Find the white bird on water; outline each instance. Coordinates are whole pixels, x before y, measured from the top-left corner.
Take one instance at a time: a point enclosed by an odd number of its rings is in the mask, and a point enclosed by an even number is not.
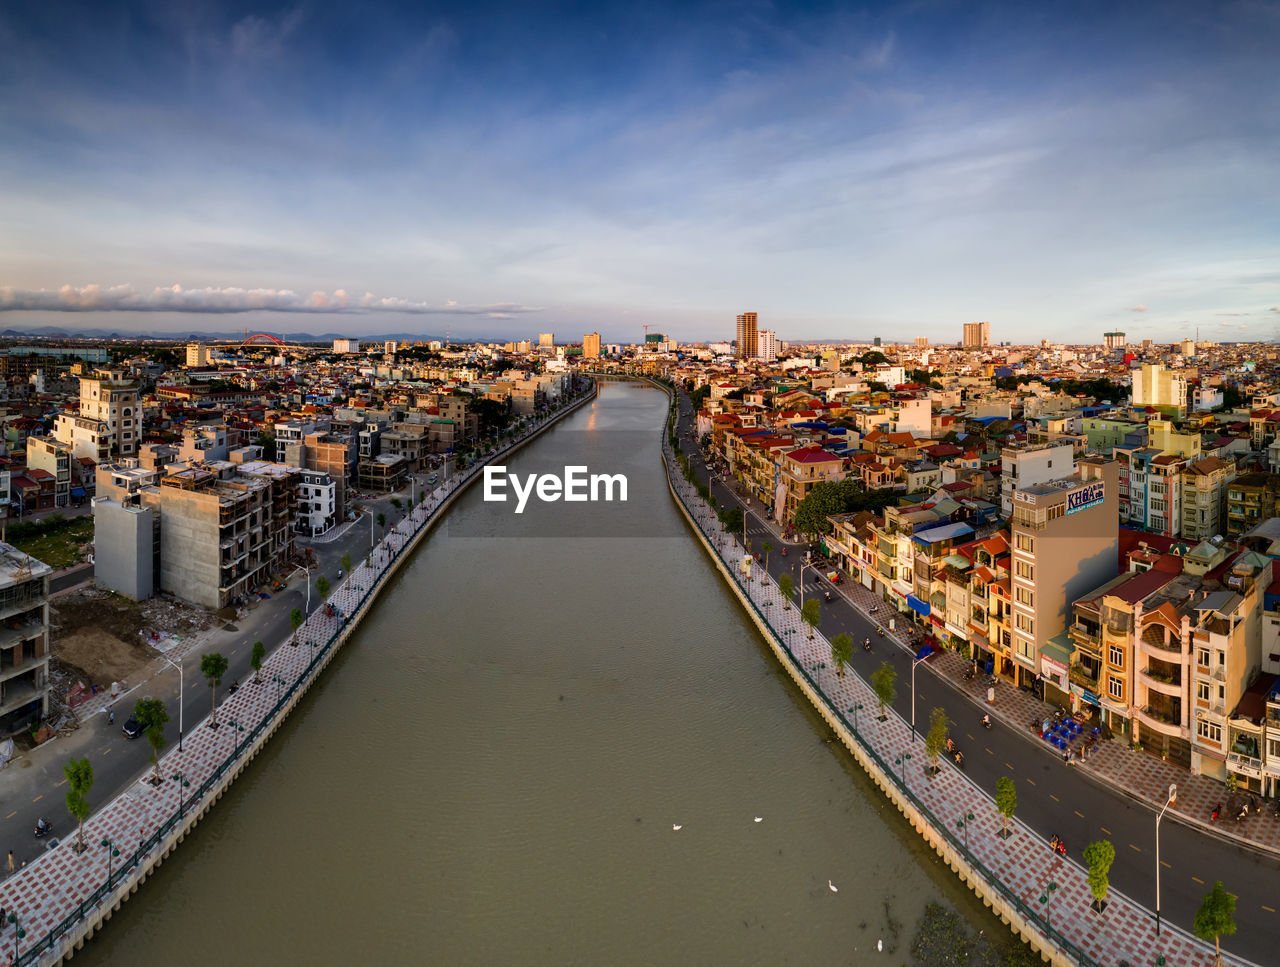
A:
[[[834,885],[830,878],[828,882],[829,887],[832,892],[838,892],[838,888]]]
[[[672,824],[674,825],[672,827],[673,831],[678,831],[682,829],[682,825],[678,824]]]
[[[762,822],[763,818],[758,816],[754,818],[754,823],[758,823]]]

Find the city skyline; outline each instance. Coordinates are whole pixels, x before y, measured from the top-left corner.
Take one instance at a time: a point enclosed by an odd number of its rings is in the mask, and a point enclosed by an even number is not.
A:
[[[744,304],[783,342],[924,338],[952,345],[966,322],[991,320],[992,342],[1101,342],[1103,331],[1124,330],[1130,339],[1274,340],[1280,323],[1280,241],[1275,234],[1276,78],[1269,60],[1280,30],[1277,4],[1097,6],[1060,11],[996,4],[979,12],[944,4],[872,5],[857,11],[757,5],[574,9],[380,4],[357,11],[330,4],[231,9],[60,3],[0,13],[0,189],[8,230],[0,244],[0,328],[87,327],[124,332],[226,330],[452,333],[458,340],[528,338],[539,330],[599,331],[605,341],[634,342],[643,322],[684,342],[725,340]]]

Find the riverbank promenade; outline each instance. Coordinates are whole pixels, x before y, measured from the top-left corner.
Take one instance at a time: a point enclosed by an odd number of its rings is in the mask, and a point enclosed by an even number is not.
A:
[[[882,715],[871,686],[850,669],[838,674],[827,638],[801,621],[799,600],[785,600],[773,579],[760,567],[752,567],[749,579],[739,568],[744,552],[737,535],[726,534],[713,509],[702,501],[693,485],[685,480],[664,435],[663,446],[673,491],[756,615],[786,653],[797,677],[807,682],[856,742],[928,821],[934,839],[950,845],[962,857],[972,873],[1035,928],[1058,963],[1097,965],[1162,963],[1190,967],[1213,963],[1213,946],[1166,922],[1157,936],[1155,914],[1123,894],[1110,890],[1103,913],[1096,913],[1085,870],[1075,859],[1058,855],[1040,835],[1014,818],[1008,821],[996,809],[993,789],[980,788],[944,754],[932,771],[921,732],[890,707]],[[880,640],[872,648],[887,649],[890,643]],[[1249,962],[1226,957],[1225,963],[1245,964]],[[927,722],[928,709],[920,717]]]
[[[589,390],[557,412],[538,418],[482,461],[436,488],[389,527],[367,556],[290,637],[270,651],[258,675],[241,683],[231,695],[226,683],[216,689],[217,713],[212,715],[210,695],[193,695],[191,718],[204,703],[205,716],[188,727],[179,744],[174,737],[177,716],[172,709],[166,750],[159,760],[158,778],[152,769],[121,794],[94,812],[83,825],[83,852],[76,849],[78,838],[60,801],[67,781],[59,783],[48,812],[68,834],[50,842],[50,851],[11,874],[1,885],[0,964],[51,964],[72,951],[84,928],[115,907],[227,788],[228,784],[282,721],[350,633],[352,619],[376,597],[380,587],[421,534],[440,516],[451,497],[468,485],[488,461],[505,456],[593,395]]]

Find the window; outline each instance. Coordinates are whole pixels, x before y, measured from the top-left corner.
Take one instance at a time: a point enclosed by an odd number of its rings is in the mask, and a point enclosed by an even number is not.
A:
[[[1034,565],[1024,561],[1019,561],[1015,563],[1015,572],[1017,577],[1029,582],[1034,583],[1035,579],[1035,569]]]
[[[1220,725],[1207,721],[1201,720],[1197,722],[1197,735],[1201,738],[1217,744],[1221,744],[1222,734],[1222,729]]]
[[[1110,697],[1118,701],[1122,701],[1124,697],[1124,683],[1123,679],[1115,676],[1108,676],[1108,692]]]
[[[1015,626],[1017,630],[1029,634],[1034,634],[1034,623],[1031,617],[1018,612],[1015,616]]]
[[[1033,642],[1020,638],[1018,641],[1018,653],[1021,657],[1034,660],[1035,654],[1035,647]]]
[[[1018,603],[1028,607],[1034,607],[1034,593],[1031,589],[1020,586],[1015,589],[1015,596]]]
[[[1207,702],[1210,700],[1210,688],[1207,682],[1197,682],[1197,699]]]
[[[1035,545],[1035,538],[1031,535],[1019,532],[1015,537],[1015,546],[1017,550],[1030,553],[1034,553]]]
[[[1219,702],[1225,702],[1225,686],[1220,684],[1218,687],[1218,698]]]
[[[1124,649],[1120,646],[1113,644],[1109,646],[1109,663],[1113,666],[1122,668],[1124,665]]]
[[[1210,663],[1209,658],[1209,651],[1205,648],[1199,648],[1197,654],[1197,664],[1202,667],[1207,669]]]

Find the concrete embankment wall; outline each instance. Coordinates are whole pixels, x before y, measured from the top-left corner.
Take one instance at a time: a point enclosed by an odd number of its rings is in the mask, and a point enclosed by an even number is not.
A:
[[[273,719],[244,750],[219,783],[204,798],[190,806],[183,819],[114,890],[111,895],[62,936],[53,949],[41,959],[40,963],[57,964],[72,957],[169,856],[244,771],[301,701],[374,605],[381,592],[409,558],[420,542],[444,516],[452,505],[482,474],[476,471],[436,508],[371,587],[361,606],[349,616],[322,660],[317,661]],[[528,436],[480,462],[477,467],[495,457],[506,457],[518,451],[578,408],[594,400],[598,392],[598,383],[588,395],[577,401]]]

